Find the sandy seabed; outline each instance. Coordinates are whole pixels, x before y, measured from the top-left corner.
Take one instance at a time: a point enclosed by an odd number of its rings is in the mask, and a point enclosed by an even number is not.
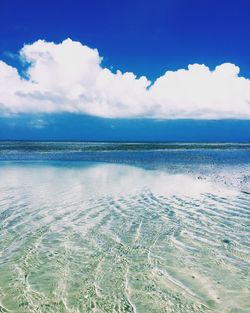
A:
[[[15,163],[1,162],[0,170],[0,312],[46,313],[67,312],[73,313],[84,312],[132,312],[136,313],[189,312],[250,313],[250,195],[225,183],[217,182],[196,175],[188,174],[169,173],[163,170],[149,170],[133,166],[96,163],[89,163],[79,166],[73,166],[66,163],[62,165],[47,163]]]

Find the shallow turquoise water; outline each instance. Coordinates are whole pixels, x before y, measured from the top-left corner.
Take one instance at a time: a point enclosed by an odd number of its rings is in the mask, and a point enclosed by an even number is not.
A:
[[[0,162],[0,312],[132,312],[136,313],[167,312],[250,312],[250,219],[249,162],[211,162],[211,156],[207,162],[182,161],[178,163],[158,162],[158,167],[153,163],[146,167],[131,158],[132,165],[93,162],[74,162],[64,161]]]

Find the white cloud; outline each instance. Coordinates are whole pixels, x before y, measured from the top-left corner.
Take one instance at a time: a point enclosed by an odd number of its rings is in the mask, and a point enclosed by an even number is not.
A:
[[[181,69],[177,71],[168,71],[153,83],[143,76],[138,78],[131,72],[122,73],[118,70],[115,74],[110,70],[101,66],[102,59],[96,49],[92,49],[77,42],[68,39],[59,44],[39,40],[29,45],[25,45],[20,52],[21,59],[29,64],[26,75],[28,79],[21,78],[16,69],[0,61],[0,112],[6,114],[28,112],[36,113],[47,112],[76,112],[98,116],[114,118],[125,117],[141,117],[165,119],[170,118],[198,118],[206,119],[211,118],[215,119],[228,118],[250,118],[250,80],[239,76],[239,68],[233,64],[227,63],[218,66],[212,71],[207,66],[197,64],[189,65],[187,69]]]

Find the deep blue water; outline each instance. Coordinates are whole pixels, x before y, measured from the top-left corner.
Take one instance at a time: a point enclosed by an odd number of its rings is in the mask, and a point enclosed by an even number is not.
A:
[[[21,161],[29,160],[36,161],[42,160],[65,161],[96,161],[116,163],[126,163],[147,166],[157,166],[167,164],[171,165],[176,164],[240,164],[246,164],[250,163],[250,144],[234,143],[213,143],[215,144],[207,143],[113,143],[57,142],[24,142],[12,141],[8,142],[4,141],[0,143],[0,161],[6,160]]]

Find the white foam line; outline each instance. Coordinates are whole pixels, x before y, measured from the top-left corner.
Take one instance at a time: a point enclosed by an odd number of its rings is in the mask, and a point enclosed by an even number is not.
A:
[[[134,243],[138,241],[141,235],[141,231],[142,221],[140,221],[140,223],[136,231],[135,238],[134,239]]]
[[[125,290],[127,298],[128,301],[133,311],[131,312],[136,313],[137,313],[137,311],[136,307],[133,303],[130,297],[130,291],[128,278],[129,268],[128,263],[127,265],[125,275]]]

